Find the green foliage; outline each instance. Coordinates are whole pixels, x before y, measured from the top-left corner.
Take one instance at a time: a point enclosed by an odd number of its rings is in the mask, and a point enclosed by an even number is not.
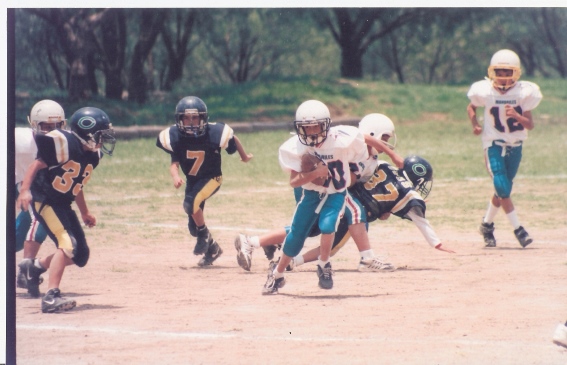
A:
[[[52,98],[61,103],[66,111],[67,119],[77,109],[87,105],[101,108],[108,113],[115,126],[146,125],[170,125],[173,121],[173,110],[180,97],[193,94],[201,97],[207,104],[211,120],[231,123],[257,121],[291,121],[299,104],[308,99],[318,99],[329,105],[334,120],[344,118],[356,119],[373,112],[378,112],[388,115],[400,127],[403,123],[433,121],[441,123],[457,122],[463,128],[468,128],[466,109],[468,102],[466,95],[469,86],[451,86],[394,84],[383,82],[306,77],[298,78],[263,80],[227,87],[214,86],[206,88],[192,90],[188,95],[177,89],[172,92],[153,95],[147,104],[141,105],[131,102],[111,100],[100,97],[93,98],[87,103],[71,103],[59,93],[51,90],[45,94],[18,94],[16,105],[16,124],[26,124],[29,111],[35,102],[44,98]],[[529,79],[539,85],[544,96],[540,105],[534,112],[536,123],[563,123],[567,113],[567,79]]]

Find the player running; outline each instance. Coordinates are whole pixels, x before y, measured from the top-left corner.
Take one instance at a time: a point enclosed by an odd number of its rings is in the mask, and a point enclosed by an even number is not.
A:
[[[482,141],[486,166],[489,173],[493,180],[495,192],[489,202],[487,210],[481,222],[480,231],[487,247],[496,247],[496,241],[494,235],[494,219],[501,206],[514,230],[514,233],[521,246],[525,247],[533,241],[520,222],[511,198],[512,185],[522,158],[522,146],[528,135],[528,131],[534,128],[532,112],[539,104],[543,97],[537,84],[526,81],[518,81],[521,74],[520,60],[517,54],[510,50],[504,49],[497,52],[493,55],[488,68],[488,78],[474,83],[469,90],[467,95],[471,102],[467,108],[468,116],[472,124],[474,135],[482,135]],[[477,120],[476,111],[477,107],[484,107],[484,121],[482,127]]]
[[[42,224],[57,247],[57,251],[47,257],[27,261],[23,268],[28,281],[28,293],[39,296],[39,279],[41,274],[50,268],[49,288],[41,302],[42,312],[49,313],[69,310],[77,306],[74,300],[62,297],[59,287],[66,266],[73,265],[83,267],[88,263],[90,252],[83,229],[71,205],[75,200],[85,226],[92,227],[96,226],[96,217],[90,213],[85,198],[83,189],[92,176],[93,171],[98,165],[104,153],[111,156],[116,142],[108,114],[98,108],[86,107],[76,111],[70,118],[71,131],[56,129],[46,134],[36,134],[38,152],[37,158],[26,173],[17,202],[25,211],[33,200],[32,207],[34,215]]]
[[[207,106],[200,98],[193,96],[188,96],[181,99],[176,106],[175,113],[175,120],[176,124],[160,132],[155,145],[170,154],[171,160],[169,171],[176,189],[185,182],[179,175],[179,167],[185,176],[186,180],[185,196],[183,206],[188,218],[188,228],[191,236],[198,238],[193,251],[195,255],[204,255],[197,264],[201,267],[211,265],[223,252],[220,246],[212,237],[206,225],[204,215],[205,201],[214,195],[220,188],[222,183],[221,158],[221,150],[225,149],[230,155],[238,151],[243,162],[248,162],[254,155],[246,153],[242,145],[230,127],[222,123],[209,123]]]
[[[331,289],[333,285],[330,252],[336,229],[345,201],[346,192],[351,180],[350,170],[357,168],[349,163],[369,158],[364,141],[364,137],[357,128],[344,126],[332,127],[329,109],[321,101],[309,100],[297,107],[294,124],[297,134],[281,145],[279,151],[279,160],[281,168],[290,174],[290,185],[294,188],[303,187],[302,193],[296,208],[289,233],[285,236],[285,241],[282,249],[283,253],[278,263],[271,262],[267,280],[263,288],[262,294],[274,294],[285,285],[284,271],[292,258],[300,252],[313,225],[317,225],[321,232],[320,255],[317,270],[320,289]],[[321,161],[312,169],[304,172],[302,160],[308,155],[317,156]],[[321,186],[313,182],[320,178],[325,179]]]

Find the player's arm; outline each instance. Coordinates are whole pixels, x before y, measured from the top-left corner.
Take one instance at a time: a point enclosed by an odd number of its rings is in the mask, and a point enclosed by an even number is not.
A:
[[[467,112],[469,119],[471,122],[473,129],[473,134],[478,135],[482,134],[482,127],[478,122],[476,114],[476,111],[477,107],[471,103],[469,103],[467,107]]]
[[[44,168],[48,168],[47,164],[40,159],[36,159],[29,167],[26,172],[24,179],[21,186],[19,195],[16,203],[22,210],[27,211],[29,206],[32,201],[32,195],[30,189],[32,183],[38,171]]]
[[[326,164],[320,163],[322,164],[318,164],[317,168],[311,171],[307,172],[299,172],[292,170],[290,174],[290,185],[294,188],[299,187],[307,183],[311,182],[317,178],[322,177],[327,177],[329,173],[328,168]]]
[[[85,199],[83,190],[81,189],[79,193],[77,195],[75,199],[75,202],[81,214],[82,219],[86,226],[90,227],[94,227],[96,224],[96,217],[89,212],[87,204]]]
[[[414,207],[408,211],[407,216],[411,219],[427,241],[431,246],[438,250],[450,253],[454,253],[456,252],[443,246],[440,240],[436,234],[433,228],[427,219],[425,218],[420,209],[419,210]]]
[[[528,130],[532,130],[534,128],[534,124],[532,116],[531,111],[524,111],[523,114],[519,114],[512,106],[513,105],[506,104],[505,107],[506,116],[510,118],[513,118],[517,120],[524,128]]]
[[[241,161],[245,162],[245,163],[249,161],[253,158],[253,154],[249,153],[251,154],[246,153],[244,148],[242,144],[235,134],[233,137],[236,145],[236,147],[241,159]]]
[[[172,161],[170,165],[170,169],[169,169],[171,177],[172,177],[174,186],[176,189],[180,187],[184,182],[184,181],[179,175],[179,162],[177,161]]]
[[[365,134],[364,137],[366,144],[374,148],[379,152],[386,153],[392,161],[398,168],[403,168],[404,163],[404,159],[395,152],[390,148],[382,141],[374,137]]]

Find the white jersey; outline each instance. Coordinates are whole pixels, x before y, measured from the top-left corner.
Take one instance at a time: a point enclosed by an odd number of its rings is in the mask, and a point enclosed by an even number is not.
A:
[[[35,161],[38,151],[34,137],[33,130],[30,128],[23,128],[19,127],[15,129],[15,183],[17,184],[23,181],[26,172],[29,166]]]
[[[374,154],[370,154],[367,158],[358,162],[357,163],[360,176],[357,177],[357,182],[362,182],[362,183],[366,182],[373,176],[376,169],[381,162],[378,155]]]
[[[319,186],[312,183],[308,183],[302,186],[305,190],[313,190],[318,192],[331,194],[345,191],[350,184],[350,173],[351,167],[358,171],[358,162],[363,161],[368,159],[368,154],[367,147],[364,141],[364,136],[356,127],[348,126],[338,126],[330,128],[326,139],[319,147],[312,147],[302,144],[297,136],[291,138],[280,146],[279,153],[279,160],[281,168],[287,173],[291,173],[291,171],[301,172],[301,156],[307,153],[316,155],[326,163],[332,176],[332,180],[328,187]]]
[[[486,79],[474,83],[469,90],[467,95],[473,105],[477,107],[484,107],[484,117],[482,138],[483,148],[491,147],[493,141],[500,140],[509,145],[514,145],[528,138],[528,132],[515,118],[506,118],[505,105],[512,105],[521,114],[526,111],[534,110],[540,103],[542,96],[538,85],[528,81],[519,81],[510,89],[506,93],[502,94],[493,87],[492,81]]]

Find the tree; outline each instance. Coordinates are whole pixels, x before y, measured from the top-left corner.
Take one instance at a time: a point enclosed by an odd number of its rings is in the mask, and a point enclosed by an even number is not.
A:
[[[121,100],[124,87],[122,80],[122,74],[125,62],[125,57],[127,37],[126,15],[124,9],[110,9],[108,16],[101,23],[101,41],[98,43],[101,57],[99,58],[105,77],[105,94],[107,98],[112,99]]]
[[[67,88],[70,100],[74,101],[87,99],[93,93],[97,93],[96,80],[94,77],[94,69],[93,56],[96,49],[96,42],[94,38],[94,31],[108,11],[108,9],[99,11],[86,9],[53,9],[28,9],[29,12],[36,15],[44,20],[50,26],[54,27],[54,33],[58,38],[59,43],[63,48],[67,64],[68,72],[68,77]]]
[[[213,15],[215,19],[221,20],[214,23],[215,27],[210,30],[207,42],[207,54],[213,61],[215,66],[211,76],[216,77],[227,78],[232,83],[237,84],[257,79],[261,73],[271,66],[280,58],[287,48],[280,41],[274,32],[276,28],[274,22],[277,17],[276,13],[265,9],[231,9],[222,11],[216,10]]]
[[[415,19],[420,13],[420,9],[410,9],[352,8],[335,8],[326,13],[321,19],[322,24],[332,33],[333,37],[341,49],[341,76],[349,78],[363,78],[362,58],[371,44],[387,35]]]
[[[194,29],[199,20],[199,17],[203,12],[195,9],[169,9],[167,13],[166,20],[161,33],[163,42],[166,49],[168,62],[167,67],[167,74],[164,85],[165,90],[171,90],[174,83],[182,78],[185,61],[186,59],[200,42],[199,39],[190,44]]]
[[[138,38],[132,55],[129,77],[129,84],[128,88],[129,100],[135,101],[141,104],[145,103],[147,97],[148,81],[144,70],[144,66],[159,34],[161,32],[165,18],[165,10],[161,9],[141,9],[139,12],[140,19],[139,24]]]

